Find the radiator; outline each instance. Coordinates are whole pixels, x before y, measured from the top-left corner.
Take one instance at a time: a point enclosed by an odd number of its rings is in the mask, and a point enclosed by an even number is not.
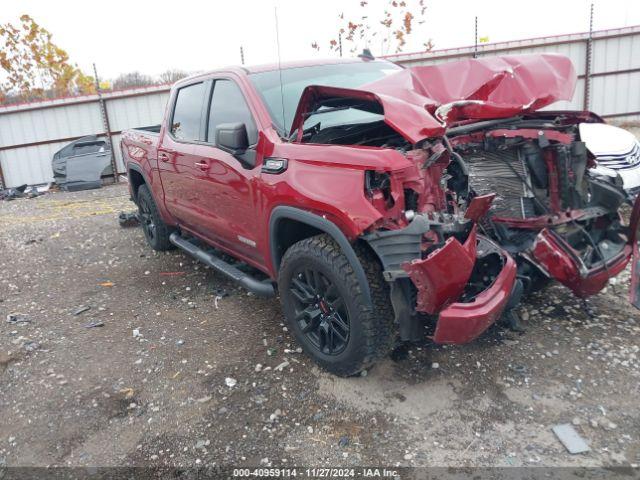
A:
[[[531,181],[525,164],[519,150],[513,149],[495,152],[483,151],[473,153],[464,157],[469,169],[469,180],[470,186],[477,195],[496,193],[496,196],[488,215],[521,219],[535,215],[533,195],[526,186],[523,179],[531,186]]]

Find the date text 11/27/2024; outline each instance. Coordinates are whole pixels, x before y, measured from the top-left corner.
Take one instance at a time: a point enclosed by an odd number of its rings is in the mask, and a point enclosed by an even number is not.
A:
[[[300,468],[292,467],[290,468],[257,468],[253,469],[247,468],[233,470],[233,477],[240,478],[244,477],[249,478],[262,478],[266,477],[281,478],[291,477],[295,478],[299,476],[303,478],[355,478],[359,477],[364,478],[399,478],[399,471],[385,468],[366,467],[356,468]]]

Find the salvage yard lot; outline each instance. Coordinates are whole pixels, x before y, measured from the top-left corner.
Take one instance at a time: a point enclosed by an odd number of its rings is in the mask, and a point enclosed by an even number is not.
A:
[[[425,342],[378,364],[368,375],[344,380],[323,372],[301,353],[284,327],[278,300],[253,297],[180,252],[155,253],[148,248],[140,228],[121,229],[116,218],[120,211],[133,211],[125,185],[75,193],[60,193],[0,203],[0,465],[222,465],[375,466],[416,465],[487,466],[534,465],[624,465],[640,463],[640,315],[626,303],[628,270],[603,292],[590,300],[588,310],[564,288],[554,285],[528,299],[520,309],[526,331],[524,336],[495,326],[470,346],[444,347]],[[587,454],[570,455],[552,433],[553,425],[571,423],[592,448]],[[92,308],[74,316],[84,305]]]

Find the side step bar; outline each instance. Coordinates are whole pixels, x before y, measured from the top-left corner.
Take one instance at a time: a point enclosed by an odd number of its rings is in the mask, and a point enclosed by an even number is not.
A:
[[[206,251],[180,236],[178,232],[175,232],[170,235],[170,242],[175,245],[193,257],[235,281],[251,292],[258,296],[265,297],[270,297],[275,296],[275,291],[271,281],[261,281],[241,271],[213,254]]]

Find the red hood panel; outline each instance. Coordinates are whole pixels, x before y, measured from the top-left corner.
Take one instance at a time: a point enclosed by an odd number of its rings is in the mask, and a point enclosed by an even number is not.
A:
[[[315,101],[331,98],[355,98],[378,101],[382,106],[386,123],[412,143],[430,137],[442,135],[446,124],[460,119],[480,119],[509,117],[521,113],[535,111],[560,100],[570,100],[573,96],[576,80],[575,71],[569,57],[553,54],[519,55],[469,59],[435,65],[410,67],[379,80],[363,86],[357,90],[318,86],[308,86],[303,93],[293,122],[292,131],[301,124],[305,113],[312,109]]]
[[[396,88],[396,94],[389,94],[382,92],[378,93],[371,89],[352,89],[313,85],[305,88],[297,108],[292,124],[291,134],[297,130],[301,134],[300,126],[304,123],[305,114],[312,110],[317,102],[333,99],[342,98],[356,99],[376,102],[382,106],[385,122],[411,143],[415,143],[427,137],[442,136],[445,130],[443,126],[424,108],[424,104],[415,101],[411,102],[405,101],[399,93],[403,93],[402,89]]]

